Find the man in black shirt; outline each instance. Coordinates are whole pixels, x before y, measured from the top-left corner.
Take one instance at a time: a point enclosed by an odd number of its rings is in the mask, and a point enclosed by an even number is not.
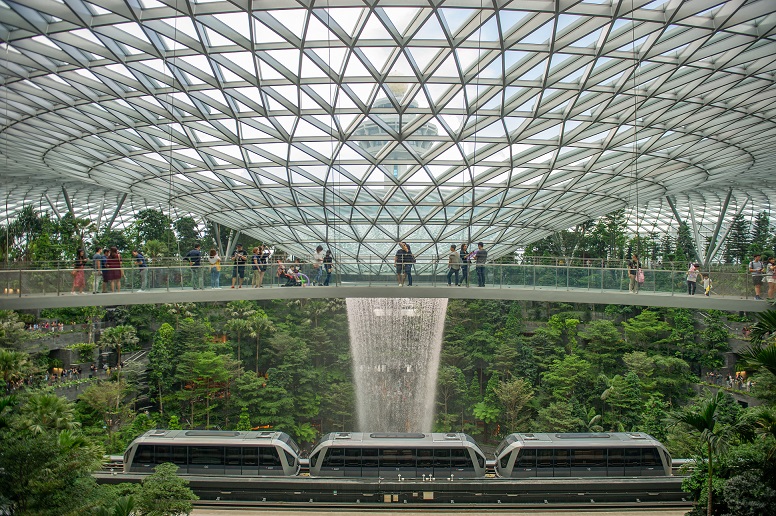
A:
[[[243,250],[242,244],[238,243],[232,257],[233,265],[234,265],[232,275],[232,283],[231,288],[235,288],[235,284],[237,284],[237,288],[241,288],[244,279],[246,263],[248,259],[247,252]]]
[[[478,282],[478,287],[485,287],[486,279],[486,275],[485,266],[487,259],[487,252],[484,248],[483,242],[480,242],[477,244],[478,248],[476,254],[476,270]]]
[[[204,281],[202,276],[201,259],[201,248],[200,244],[196,244],[193,249],[188,252],[184,259],[189,262],[191,271],[191,279],[193,290],[203,289],[204,285]]]

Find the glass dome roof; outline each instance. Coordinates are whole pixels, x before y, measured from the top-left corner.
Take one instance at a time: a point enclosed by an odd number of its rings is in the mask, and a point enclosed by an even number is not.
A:
[[[77,204],[95,204],[127,194],[127,206],[160,206],[201,216],[301,255],[323,242],[342,258],[379,259],[394,254],[397,240],[406,240],[418,255],[445,254],[450,243],[484,241],[494,258],[550,233],[622,208],[632,208],[649,225],[664,225],[666,196],[682,202],[724,199],[732,187],[737,201],[769,210],[776,137],[776,4],[771,0],[661,0],[544,2],[465,0],[436,1],[298,0],[239,2],[221,0],[0,0],[1,151],[0,166],[6,207],[69,187]]]

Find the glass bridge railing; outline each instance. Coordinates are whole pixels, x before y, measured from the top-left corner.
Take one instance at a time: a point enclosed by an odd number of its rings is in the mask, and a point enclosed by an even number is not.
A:
[[[139,268],[107,269],[120,276],[114,280],[103,280],[103,273],[93,269],[76,270],[70,269],[0,270],[0,296],[64,295],[81,292],[79,275],[83,273],[84,293],[103,292],[169,291],[198,288],[211,289],[211,273],[209,265],[193,268],[184,262],[177,265],[151,266],[143,274]],[[628,269],[530,264],[494,264],[485,265],[486,287],[501,289],[518,288],[618,292],[628,293],[629,289]],[[348,262],[336,263],[329,278],[329,287],[345,288],[356,286],[389,286],[398,284],[395,264],[388,262]],[[685,272],[644,268],[645,281],[638,290],[645,294],[687,295],[688,289]],[[323,284],[327,275],[324,269],[318,279],[318,270],[307,264],[302,264],[297,277],[278,276],[279,263],[267,265],[262,284],[266,288],[319,287],[313,283]],[[740,272],[714,272],[710,275],[713,285],[711,295],[749,299],[754,297],[751,275]],[[412,268],[413,286],[447,288],[447,264],[439,262],[418,262]],[[221,289],[231,288],[233,274],[238,273],[233,265],[222,265],[219,275]],[[458,276],[464,287],[477,288],[476,266],[471,264],[468,271],[468,282],[463,282],[461,270]],[[252,288],[254,272],[250,265],[245,265],[242,288]],[[704,295],[703,285],[699,275],[696,295]],[[288,270],[295,264],[281,264]],[[763,293],[768,289],[764,283]]]

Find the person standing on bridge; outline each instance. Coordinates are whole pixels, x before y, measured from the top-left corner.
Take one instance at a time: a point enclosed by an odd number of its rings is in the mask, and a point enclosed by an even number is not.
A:
[[[85,282],[85,267],[88,263],[88,260],[83,249],[79,249],[74,263],[74,268],[72,272],[73,280],[71,294],[76,295],[76,290],[77,288],[80,294],[84,294]]]
[[[235,288],[236,283],[238,288],[242,288],[244,279],[246,262],[248,261],[247,252],[243,250],[242,244],[238,243],[232,257],[233,264],[232,279],[232,283],[231,288]]]
[[[192,250],[191,249],[183,259],[189,262],[191,273],[191,279],[193,290],[202,289],[204,288],[204,282],[201,273],[202,270],[201,265],[201,246],[198,242]]]
[[[772,256],[767,259],[766,268],[766,279],[768,288],[767,297],[769,300],[773,299],[776,294],[776,258]]]
[[[486,279],[486,273],[485,266],[487,259],[487,250],[485,250],[483,242],[478,242],[478,248],[476,252],[476,268],[478,283],[478,287],[485,287]]]
[[[459,254],[456,250],[456,245],[450,245],[450,252],[448,258],[448,265],[449,269],[447,275],[448,286],[452,286],[451,282],[453,274],[455,275],[455,286],[459,286],[459,271],[461,267],[461,259]]]
[[[469,256],[468,247],[468,243],[462,243],[460,249],[459,255],[461,264],[461,270],[462,276],[459,285],[463,286],[465,283],[468,288],[469,281],[468,277],[469,271],[469,263],[471,263]]]
[[[638,294],[639,288],[639,283],[637,277],[638,271],[642,266],[640,262],[637,254],[632,254],[632,260],[628,262],[629,288],[629,292],[632,293]]]
[[[333,270],[333,256],[331,250],[327,250],[323,260],[323,264],[326,272],[326,277],[324,281],[323,286],[329,286],[330,282],[331,275]]]
[[[132,250],[132,253],[135,265],[139,268],[140,282],[140,289],[137,291],[142,292],[148,289],[148,267],[146,258],[142,254],[140,249]]]
[[[698,269],[697,264],[691,263],[687,273],[686,282],[687,280],[688,295],[694,295],[696,291],[697,283]]]
[[[322,285],[323,270],[323,266],[325,255],[322,245],[318,245],[312,257],[312,261],[313,271],[315,275],[312,281],[313,286]]]
[[[94,271],[95,271],[93,279],[93,294],[97,294],[100,280],[104,273],[103,271],[105,262],[108,260],[103,254],[103,248],[98,245],[92,258]],[[103,277],[101,290],[104,294],[106,291],[106,282]]]
[[[395,269],[396,267],[397,281],[399,286],[404,286],[405,276],[405,270],[404,268],[406,249],[404,242],[398,242],[399,248],[395,254],[394,261]]]
[[[748,269],[752,276],[755,293],[755,300],[761,300],[761,288],[763,280],[763,275],[764,265],[761,259],[761,255],[758,253],[753,256],[753,260],[749,262]]]
[[[220,280],[221,260],[215,248],[211,248],[209,252],[208,261],[210,269],[210,283],[212,289],[220,289]]]

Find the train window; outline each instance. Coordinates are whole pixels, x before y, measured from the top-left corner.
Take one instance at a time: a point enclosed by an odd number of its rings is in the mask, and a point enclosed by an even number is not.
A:
[[[172,462],[175,464],[179,464],[183,465],[187,464],[187,455],[188,447],[184,446],[172,446]]]
[[[167,445],[163,446],[156,445],[155,450],[155,463],[160,464],[172,461],[172,447]]]
[[[154,447],[150,445],[140,445],[135,453],[134,462],[141,463],[153,463],[154,453]]]
[[[467,449],[451,449],[451,467],[459,469],[474,469],[474,465],[470,456]]]
[[[279,434],[278,439],[287,444],[291,447],[295,454],[299,454],[300,449],[296,442],[287,434],[283,433]]]
[[[620,448],[613,448],[608,450],[608,467],[616,467],[620,468],[625,466],[625,450]]]
[[[570,449],[554,449],[555,463],[555,468],[566,468],[570,467]]]
[[[224,447],[219,447],[191,446],[191,464],[198,465],[224,465]]]
[[[229,446],[225,448],[225,464],[232,466],[240,466],[242,463],[242,456],[241,449],[242,448],[238,447]]]
[[[434,464],[434,453],[433,449],[416,449],[417,455],[417,468],[432,468]]]
[[[525,448],[520,451],[516,462],[515,467],[520,468],[534,468],[536,465],[536,449],[525,449]]]
[[[401,449],[397,451],[397,464],[399,467],[412,468],[416,468],[416,458],[414,449]]]
[[[399,454],[400,450],[389,448],[380,449],[380,468],[394,468],[399,466],[399,460],[400,462]]]
[[[642,451],[642,466],[647,467],[661,467],[662,465],[657,449],[653,448],[644,448]]]
[[[361,448],[345,448],[344,465],[347,467],[361,467]]]
[[[260,446],[259,449],[259,465],[263,467],[274,466],[281,466],[280,458],[277,450],[275,447],[267,446]]]
[[[512,452],[505,454],[500,460],[500,464],[501,468],[506,469],[511,456]]]
[[[344,449],[340,448],[329,448],[323,461],[322,467],[342,467],[344,464]]]
[[[486,463],[486,460],[484,456],[479,453],[475,451],[474,453],[477,458],[477,461],[480,468],[484,468]]]
[[[434,468],[449,469],[450,467],[451,449],[434,449]]]
[[[365,468],[379,468],[379,450],[376,448],[363,448],[362,451],[362,466]]]
[[[295,456],[288,452],[289,451],[284,450],[285,457],[287,462],[288,466],[293,467],[296,465],[296,460]]]
[[[496,448],[495,455],[497,456],[508,446],[513,443],[516,442],[517,438],[512,434],[510,434],[507,438],[502,441],[497,449]]]
[[[537,449],[537,468],[553,468],[554,453],[554,449]]]
[[[625,462],[625,467],[640,467],[641,463],[641,449],[637,448],[627,448],[624,450]]]
[[[242,447],[242,465],[247,466],[258,467],[259,463],[258,458],[258,448],[254,447]]]
[[[572,462],[572,467],[606,467],[605,449],[576,449],[574,452]]]

